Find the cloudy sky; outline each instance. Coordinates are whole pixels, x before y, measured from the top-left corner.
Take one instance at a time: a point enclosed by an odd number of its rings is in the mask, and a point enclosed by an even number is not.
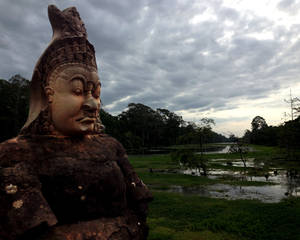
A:
[[[7,79],[18,73],[30,80],[34,65],[52,37],[52,32],[47,15],[47,4],[54,4],[61,9],[75,5],[86,25],[89,41],[95,46],[100,78],[102,82],[102,99],[105,109],[112,114],[119,114],[131,102],[142,103],[153,108],[166,108],[179,114],[187,121],[197,121],[204,117],[211,117],[216,121],[215,131],[225,134],[231,133],[242,135],[246,128],[250,128],[251,120],[257,115],[264,117],[269,125],[277,125],[285,121],[284,112],[289,112],[288,104],[283,101],[289,97],[290,88],[293,96],[300,96],[300,1],[292,0],[173,0],[61,0],[53,1],[27,0],[0,0],[0,78]]]

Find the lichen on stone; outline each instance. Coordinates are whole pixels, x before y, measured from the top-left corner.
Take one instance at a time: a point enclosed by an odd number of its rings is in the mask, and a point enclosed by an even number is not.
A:
[[[19,199],[21,200],[17,200],[13,202],[12,206],[17,209],[21,208],[23,205],[23,200]]]
[[[18,189],[17,185],[10,184],[6,186],[5,189],[6,193],[9,194],[15,194],[18,190]]]

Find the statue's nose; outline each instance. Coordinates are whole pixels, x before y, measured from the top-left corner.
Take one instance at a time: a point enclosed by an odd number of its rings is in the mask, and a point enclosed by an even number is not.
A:
[[[91,93],[88,93],[85,98],[85,100],[83,104],[83,108],[87,110],[94,111],[98,110],[100,106],[100,102],[99,99],[94,98]]]

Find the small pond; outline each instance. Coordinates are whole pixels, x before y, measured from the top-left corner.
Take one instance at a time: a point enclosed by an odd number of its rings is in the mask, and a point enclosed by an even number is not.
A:
[[[206,154],[222,154],[229,153],[230,151],[230,149],[231,145],[229,145],[225,143],[226,144],[219,144],[215,146],[210,146],[206,148],[205,148],[203,153]],[[249,147],[246,149],[249,151],[253,151],[253,149]],[[196,154],[201,154],[201,152],[196,152]]]
[[[206,186],[189,187],[185,187],[174,185],[166,191],[173,192],[179,192],[185,194],[191,194],[208,197],[223,198],[230,200],[242,199],[259,200],[265,202],[278,202],[284,198],[291,196],[300,197],[300,181],[296,182],[298,183],[287,185],[280,184],[276,185],[252,186],[240,186],[224,184],[217,184]]]
[[[264,202],[278,202],[284,198],[291,196],[300,197],[300,173],[293,169],[292,170],[272,167],[273,168],[268,167],[262,162],[258,162],[253,159],[247,159],[247,169],[243,169],[243,162],[237,159],[230,160],[230,168],[209,168],[207,177],[213,179],[229,179],[234,182],[234,185],[228,184],[216,184],[205,186],[189,187],[185,187],[174,185],[167,191],[176,192],[180,192],[186,194],[194,194],[202,196],[211,197],[230,199],[253,199],[260,200]],[[188,175],[199,176],[204,174],[195,169],[181,169],[179,173]],[[228,160],[222,159],[215,159],[210,161],[215,165],[219,163],[219,166],[228,166]],[[245,183],[245,181],[249,182],[248,184],[238,184],[243,181]]]
[[[173,151],[174,151],[174,149],[166,147],[156,147],[158,148],[154,148],[134,149],[127,149],[127,153],[132,154],[143,154],[147,155],[158,154],[167,154]],[[204,148],[203,151],[204,154],[213,154],[228,153],[230,148],[230,144],[229,146],[228,143],[221,144],[223,143],[219,143],[216,145],[210,145]],[[196,152],[196,154],[201,154],[201,152],[197,152],[199,149],[199,147],[194,149],[190,149]]]
[[[208,149],[204,149],[204,154],[216,154],[229,153],[230,145],[223,145],[225,146],[220,146],[213,148]],[[201,152],[197,152],[196,154],[201,154]]]

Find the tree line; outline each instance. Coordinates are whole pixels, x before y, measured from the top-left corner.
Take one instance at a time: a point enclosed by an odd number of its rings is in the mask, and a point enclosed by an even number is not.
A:
[[[287,156],[290,160],[295,160],[299,158],[300,140],[300,116],[292,120],[286,121],[278,126],[268,126],[264,118],[260,116],[256,116],[251,123],[251,130],[246,130],[244,135],[242,139],[248,143],[261,145],[276,146],[280,147],[286,150]]]
[[[0,79],[0,96],[1,100],[0,109],[0,130],[1,128],[0,141],[2,141],[11,138],[17,135],[21,128],[24,124],[27,118],[29,107],[29,89],[30,81],[26,79],[19,75],[15,75],[8,80]]]
[[[184,121],[183,118],[175,113],[163,108],[154,109],[141,103],[130,103],[126,109],[117,116],[113,116],[103,109],[100,110],[100,117],[105,128],[105,132],[119,140],[127,149],[141,149],[175,145],[176,144],[200,144],[200,146],[205,143],[230,141],[229,139],[222,135],[212,131],[213,119],[202,118],[198,123]],[[7,81],[0,78],[0,96],[1,100],[0,111],[0,124],[1,132],[0,141],[4,141],[17,135],[27,118],[29,106],[29,93],[30,81],[19,75],[15,75]]]
[[[102,109],[100,115],[107,132],[122,142],[123,145],[128,149],[137,149],[158,147],[175,145],[178,144],[197,144],[229,141],[226,137],[213,131],[211,127],[213,120],[205,118],[201,119],[199,123],[189,122],[184,121],[183,118],[175,113],[168,110],[159,108],[155,110],[150,107],[140,103],[130,103],[125,111],[114,117]]]

